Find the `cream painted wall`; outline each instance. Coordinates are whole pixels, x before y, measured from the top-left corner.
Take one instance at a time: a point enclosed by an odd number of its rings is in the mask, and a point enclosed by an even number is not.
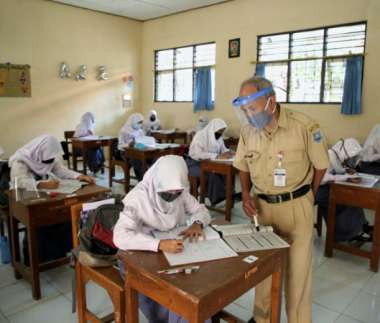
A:
[[[101,134],[117,134],[121,126],[130,112],[122,108],[122,95],[126,89],[121,77],[131,73],[135,78],[134,107],[135,111],[139,105],[140,62],[141,50],[142,23],[132,20],[59,4],[43,0],[0,0],[0,62],[31,65],[32,87],[32,98],[0,98],[0,145],[5,148],[7,157],[19,147],[34,137],[44,133],[50,133],[62,139],[64,130],[73,130],[83,112],[91,111],[95,113],[97,121],[96,131]],[[80,64],[88,64],[88,76],[86,81],[62,80],[58,77],[59,64],[63,61],[67,61],[74,72]],[[107,65],[110,76],[110,80],[100,82],[95,79],[97,65]]]
[[[230,103],[233,97],[237,95],[240,82],[252,74],[255,67],[249,63],[256,58],[256,43],[257,35],[367,20],[368,21],[367,48],[368,55],[365,60],[363,112],[360,116],[345,116],[340,113],[340,105],[286,105],[286,107],[301,111],[313,117],[320,123],[330,142],[334,142],[341,137],[354,136],[363,141],[374,124],[380,122],[380,80],[379,76],[380,38],[380,0],[288,0],[284,1],[272,0],[265,1],[253,0],[237,0],[231,2],[146,22],[143,26],[142,77],[142,108],[145,115],[153,105],[159,112],[161,119],[166,127],[190,128],[194,126],[199,115],[193,113],[191,103],[153,103],[154,78],[153,74],[154,50],[158,49],[212,41],[216,42],[217,49],[216,58],[216,109],[207,115],[211,118],[218,116],[223,117],[230,126],[229,133],[235,135],[239,133],[239,125]],[[241,58],[228,59],[227,53],[228,40],[241,37]]]

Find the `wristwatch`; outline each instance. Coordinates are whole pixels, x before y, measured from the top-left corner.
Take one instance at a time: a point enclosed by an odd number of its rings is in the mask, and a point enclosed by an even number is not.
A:
[[[201,221],[197,220],[192,223],[194,224],[199,224],[203,230],[203,223]]]

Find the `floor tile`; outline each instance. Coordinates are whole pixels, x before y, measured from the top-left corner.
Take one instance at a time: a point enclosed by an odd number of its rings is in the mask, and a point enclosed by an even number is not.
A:
[[[343,313],[358,320],[367,323],[380,323],[380,297],[376,297],[367,293],[362,292],[353,300],[345,310]]]
[[[358,320],[348,316],[341,314],[343,315],[340,315],[338,319],[334,322],[337,323],[366,323],[362,321],[360,321]]]

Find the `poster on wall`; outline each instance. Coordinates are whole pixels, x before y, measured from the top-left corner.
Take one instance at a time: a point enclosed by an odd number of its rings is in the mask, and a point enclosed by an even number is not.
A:
[[[30,69],[30,65],[16,65],[8,63],[4,64],[0,64],[0,97],[31,97],[31,88]]]

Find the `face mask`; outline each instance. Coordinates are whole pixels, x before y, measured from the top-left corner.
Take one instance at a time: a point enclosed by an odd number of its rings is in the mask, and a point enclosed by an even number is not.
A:
[[[157,194],[161,197],[160,198],[167,202],[172,202],[178,198],[182,193],[182,192],[173,193],[167,192],[161,192]]]
[[[138,130],[142,128],[142,124],[140,123],[136,123],[132,125],[132,127],[134,130]]]
[[[151,117],[150,115],[150,121],[153,122],[157,119],[156,118],[153,114]]]
[[[269,105],[270,99],[268,99],[265,107],[264,110],[258,113],[251,116],[247,116],[248,118],[249,123],[254,127],[258,129],[262,129],[264,128],[271,122],[272,118],[272,114],[267,113],[267,109]]]
[[[53,163],[55,159],[53,158],[48,160],[43,160],[42,163],[47,164],[52,164]]]
[[[356,157],[352,157],[347,159],[343,162],[343,166],[345,166],[347,168],[355,169],[355,167],[356,167],[358,163],[357,162],[357,157],[355,156]]]
[[[215,135],[215,139],[217,140],[222,137],[222,133],[216,132]]]

